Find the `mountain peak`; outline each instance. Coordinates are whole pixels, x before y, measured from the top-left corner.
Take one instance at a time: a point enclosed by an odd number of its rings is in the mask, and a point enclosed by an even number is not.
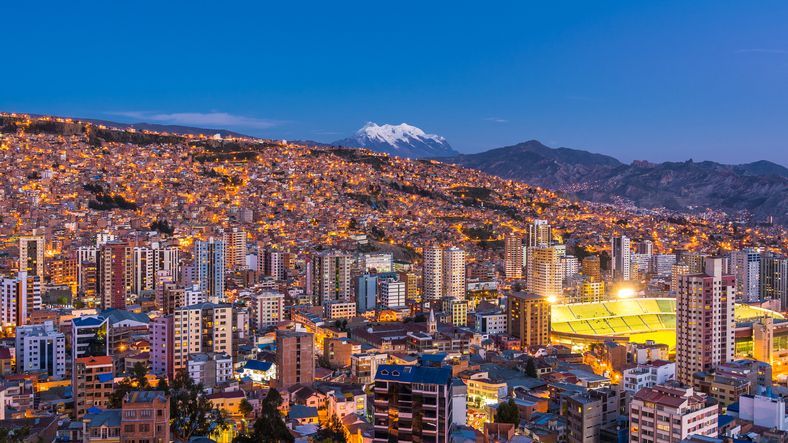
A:
[[[443,137],[435,134],[429,134],[417,127],[406,123],[402,123],[398,125],[386,124],[379,125],[370,121],[365,124],[357,131],[353,137],[335,141],[333,145],[352,147],[361,147],[397,156],[414,158],[427,157],[443,157],[457,154]]]

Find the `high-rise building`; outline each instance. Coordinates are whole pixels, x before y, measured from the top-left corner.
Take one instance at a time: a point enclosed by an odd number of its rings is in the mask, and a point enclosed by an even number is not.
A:
[[[716,401],[702,394],[697,393],[691,388],[687,388],[673,383],[642,389],[635,394],[629,405],[630,442],[637,443],[669,443],[681,441],[690,435],[714,437],[718,436],[718,421],[719,407]]]
[[[37,275],[22,271],[14,278],[3,278],[0,282],[0,320],[3,326],[21,326],[28,323],[30,312],[41,309],[42,302],[40,281]]]
[[[263,291],[252,294],[251,299],[251,305],[252,311],[251,324],[253,328],[260,330],[271,327],[276,325],[284,320],[284,295],[278,292],[266,291]]]
[[[747,248],[740,251],[732,251],[730,255],[730,270],[735,278],[736,292],[737,299],[746,302],[755,302],[760,300],[760,269],[761,255],[759,250],[752,248]]]
[[[313,257],[312,268],[314,274],[312,278],[314,302],[321,305],[327,302],[341,300],[347,301],[351,299],[351,288],[350,279],[352,259],[350,255],[344,253],[333,251],[319,253]]]
[[[164,375],[171,380],[175,377],[174,358],[174,315],[164,315],[152,319],[150,324],[151,334],[151,349],[150,353],[152,373],[158,376]]]
[[[44,272],[45,248],[45,239],[44,235],[33,235],[31,236],[22,236],[19,240],[19,272],[25,272],[29,275],[34,275],[38,276],[40,282],[43,284],[45,276]]]
[[[561,296],[563,288],[563,279],[561,265],[561,258],[559,249],[554,246],[538,246],[529,248],[528,253],[527,282],[529,292],[542,296],[556,298]]]
[[[95,357],[84,357],[75,359],[72,374],[72,388],[74,403],[74,416],[78,419],[83,417],[89,409],[93,407],[106,408],[114,387],[114,370],[112,357],[106,356],[99,356]]]
[[[630,240],[627,236],[614,236],[611,240],[611,263],[613,276],[614,280],[624,281],[628,281],[632,279],[631,270],[631,259]]]
[[[314,336],[310,333],[296,331],[285,330],[276,332],[276,348],[275,361],[277,370],[276,379],[276,388],[280,389],[286,389],[295,384],[300,383],[310,384],[314,382],[315,369]]]
[[[152,291],[155,287],[155,272],[154,251],[147,247],[141,247],[137,246],[132,248],[132,269],[130,293],[139,295],[144,291]]]
[[[655,246],[651,240],[645,240],[637,243],[636,248],[636,253],[643,255],[647,255],[650,256],[654,254],[653,246]]]
[[[356,293],[356,301],[358,312],[361,313],[367,312],[376,308],[378,278],[376,275],[364,274],[357,278]]]
[[[423,282],[424,286],[423,295],[424,300],[434,301],[440,299],[443,295],[443,250],[438,246],[432,246],[424,247]]]
[[[247,243],[246,232],[243,230],[235,227],[222,233],[223,242],[225,246],[225,268],[233,270],[244,269],[246,265]]]
[[[116,308],[125,310],[127,290],[130,286],[131,278],[132,250],[126,242],[111,241],[102,245],[97,254],[97,294],[104,309]]]
[[[443,250],[443,295],[453,297],[456,299],[464,299],[466,292],[466,260],[465,251],[455,247],[451,247]]]
[[[550,320],[550,304],[546,297],[520,292],[513,292],[508,295],[507,306],[508,315],[507,322],[507,331],[509,335],[519,338],[522,348],[530,346],[546,346],[549,342]]]
[[[781,309],[785,310],[788,309],[788,258],[775,255],[767,252],[761,255],[760,272],[760,297],[764,300],[781,300]]]
[[[580,272],[585,276],[594,281],[601,281],[601,269],[600,260],[599,256],[594,255],[588,256],[582,259],[581,264],[581,268]]]
[[[190,354],[212,352],[229,354],[235,361],[237,357],[238,341],[235,324],[236,318],[231,304],[204,303],[176,309],[173,315],[173,369],[175,373],[187,367],[188,359]]]
[[[605,281],[594,281],[589,279],[584,281],[580,284],[579,293],[577,297],[577,302],[585,303],[592,302],[598,302],[604,300],[605,294]]]
[[[527,247],[538,247],[549,246],[552,242],[552,231],[550,226],[546,220],[536,219],[529,226],[528,240]]]
[[[571,279],[576,276],[579,272],[580,267],[578,262],[577,257],[570,255],[565,255],[560,258],[561,275],[563,279]]]
[[[65,335],[55,329],[54,325],[50,320],[43,324],[37,325],[20,326],[16,328],[16,359],[17,371],[21,373],[42,373],[47,376],[58,377],[64,377],[66,372],[65,361]]]
[[[677,315],[676,324],[677,336],[676,359],[677,368],[676,372],[677,380],[687,385],[692,385],[694,373],[701,371],[707,371],[722,363],[732,361],[734,354],[734,335],[735,325],[734,314],[735,280],[733,276],[723,274],[723,260],[719,258],[707,258],[705,266],[705,273],[684,275],[679,278],[677,298]]]
[[[504,273],[506,279],[521,279],[523,276],[524,259],[522,238],[513,234],[505,236],[504,245]]]
[[[670,293],[674,295],[678,293],[680,279],[682,276],[690,274],[690,266],[683,264],[674,264],[671,268],[671,278]]]
[[[262,254],[262,260],[260,261],[262,273],[263,275],[271,277],[276,281],[283,281],[286,277],[286,267],[287,253],[273,250],[265,250]]]
[[[385,279],[380,282],[380,301],[381,307],[388,309],[395,309],[405,307],[406,303],[405,290],[405,283],[394,279]]]
[[[222,241],[214,238],[210,238],[206,241],[196,241],[194,244],[194,263],[196,272],[197,282],[200,288],[207,296],[219,301],[224,301],[225,276],[226,262],[225,250],[226,244]]]
[[[447,443],[449,439],[449,431],[452,424],[453,410],[452,373],[450,367],[426,367],[382,364],[378,366],[374,381],[374,443],[408,442],[424,442]]]

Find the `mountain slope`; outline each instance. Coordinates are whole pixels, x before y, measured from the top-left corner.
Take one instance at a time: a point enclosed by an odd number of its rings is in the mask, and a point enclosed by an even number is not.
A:
[[[442,157],[458,155],[443,137],[433,134],[428,134],[419,128],[403,123],[399,125],[393,125],[387,124],[381,125],[369,122],[357,131],[353,137],[335,141],[332,145],[336,146],[360,148],[367,148],[378,152],[382,152],[397,156],[411,158],[434,157]]]
[[[669,162],[658,164],[641,161],[626,165],[611,157],[580,150],[563,148],[553,149],[533,140],[528,142],[469,155],[463,155],[441,159],[448,162],[477,169],[506,178],[561,190],[592,201],[608,202],[617,196],[626,199],[641,207],[661,207],[683,211],[710,208],[723,210],[731,214],[741,211],[748,211],[759,219],[772,215],[781,223],[788,223],[788,169],[772,162],[762,161],[739,165],[726,165],[708,161],[700,162]]]

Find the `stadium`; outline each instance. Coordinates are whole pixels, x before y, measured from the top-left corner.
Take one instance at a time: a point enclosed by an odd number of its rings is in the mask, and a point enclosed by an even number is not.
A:
[[[585,345],[607,341],[643,343],[648,340],[669,345],[672,351],[676,343],[676,300],[672,298],[632,298],[588,303],[562,304],[553,304],[551,308],[551,335],[553,343],[560,343],[570,345]],[[747,335],[743,329],[751,330],[753,321],[766,316],[774,318],[775,323],[786,319],[782,314],[767,309],[739,304],[735,304],[735,317],[737,325],[737,342]],[[737,343],[737,348],[742,347]]]

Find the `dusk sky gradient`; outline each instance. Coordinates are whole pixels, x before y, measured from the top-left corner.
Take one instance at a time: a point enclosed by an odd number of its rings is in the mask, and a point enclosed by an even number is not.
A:
[[[741,163],[764,159],[788,165],[788,1],[741,2],[698,1],[686,2],[421,2],[275,2],[73,1],[2,2],[0,6],[5,42],[0,81],[0,111],[225,128],[263,137],[331,141],[347,137],[367,121],[396,124],[406,122],[445,137],[458,151],[471,153],[537,138],[547,145],[576,148],[611,155],[621,160],[682,161],[689,159]]]

